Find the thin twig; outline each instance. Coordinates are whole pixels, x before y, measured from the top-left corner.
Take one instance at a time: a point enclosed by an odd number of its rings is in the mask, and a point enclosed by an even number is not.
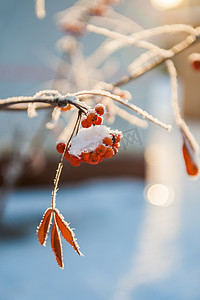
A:
[[[63,167],[64,157],[68,148],[69,148],[70,143],[73,136],[79,125],[81,117],[81,111],[79,110],[78,116],[72,132],[70,137],[66,145],[63,153],[61,157],[60,163],[58,165],[57,172],[56,170],[56,175],[54,181],[54,185],[52,193],[52,209],[55,209],[56,203],[56,196],[58,189],[58,185],[62,170]]]

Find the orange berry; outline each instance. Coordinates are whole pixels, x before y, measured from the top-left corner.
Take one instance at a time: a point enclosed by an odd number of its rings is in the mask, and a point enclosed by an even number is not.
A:
[[[83,119],[81,123],[81,124],[83,128],[87,128],[91,127],[92,123],[89,119],[88,121],[88,118],[84,119]]]
[[[114,146],[112,147],[114,154],[115,155],[116,155],[118,151],[118,148]]]
[[[97,105],[95,108],[96,113],[101,116],[102,115],[104,114],[104,106],[100,105]]]
[[[58,142],[56,146],[56,150],[60,153],[62,154],[64,151],[66,144],[63,142]]]
[[[69,160],[69,161],[71,165],[76,167],[80,165],[81,161],[82,160],[73,161],[75,160]]]
[[[103,161],[104,157],[102,156],[100,156],[99,163],[101,163]]]
[[[200,53],[191,53],[193,54],[189,55],[189,59],[192,66],[195,70],[199,71],[200,69]]]
[[[70,160],[74,160],[75,161],[80,160],[80,158],[72,154],[70,154]]]
[[[118,149],[120,147],[120,143],[115,143],[113,146]]]
[[[196,70],[200,70],[200,60],[194,60],[192,63],[193,68]]]
[[[105,152],[106,154],[107,148],[107,147],[103,145],[99,145],[96,150],[96,153],[101,156],[104,156]]]
[[[103,121],[102,117],[99,116],[95,122],[93,123],[96,125],[101,125]]]
[[[116,134],[115,136],[114,134],[115,143],[117,143],[121,141],[121,135],[120,134]]]
[[[81,162],[81,159],[73,155],[70,155],[69,159],[68,160],[72,166],[79,166]]]
[[[111,138],[107,137],[106,136],[103,140],[103,143],[108,146],[112,146],[113,144],[113,142]]]
[[[90,157],[88,162],[91,164],[94,164],[95,165],[99,163],[100,157],[97,153],[93,152],[90,154]]]
[[[64,156],[65,159],[69,160],[70,157],[69,150],[67,149]]]
[[[108,159],[112,157],[113,157],[114,153],[113,149],[109,147],[108,149],[107,147],[107,150],[104,156],[104,158]]]
[[[81,154],[82,158],[83,163],[84,162],[88,162],[90,157],[90,153],[86,152],[84,152]]]
[[[71,109],[73,107],[69,104],[68,104],[64,107],[60,107],[62,111],[67,111]]]
[[[93,123],[96,122],[98,117],[96,113],[90,113],[89,115],[88,113],[87,119]]]

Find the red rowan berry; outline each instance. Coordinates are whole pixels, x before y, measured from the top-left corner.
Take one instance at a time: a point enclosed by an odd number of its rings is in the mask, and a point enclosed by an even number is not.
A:
[[[62,154],[64,151],[66,144],[63,142],[58,142],[56,146],[56,150],[60,153]]]
[[[103,161],[104,157],[102,156],[100,156],[99,163],[101,163]]]
[[[82,158],[83,163],[84,162],[88,162],[90,157],[90,153],[88,152],[84,152],[81,154]]]
[[[96,153],[101,156],[104,156],[105,152],[106,154],[107,148],[107,147],[103,145],[99,145],[96,150]]]
[[[67,111],[71,109],[73,107],[69,104],[68,104],[64,107],[60,107],[62,111]]]
[[[113,149],[109,147],[108,149],[107,147],[107,150],[105,154],[104,153],[104,158],[108,159],[112,157],[113,157],[114,153]]]
[[[101,116],[102,115],[104,114],[104,106],[100,105],[97,105],[95,108],[96,113]]]
[[[75,161],[80,160],[80,158],[72,154],[70,154],[70,160],[74,160]]]
[[[70,159],[69,160],[69,161],[71,165],[76,167],[80,165],[81,161],[82,160],[75,160],[77,161]]]
[[[200,70],[200,60],[194,60],[192,63],[193,68],[196,70]]]
[[[112,147],[114,154],[115,155],[116,155],[118,151],[118,148],[114,146]]]
[[[70,155],[69,159],[68,160],[72,166],[79,166],[81,162],[81,159],[80,158],[73,155]]]
[[[82,120],[81,124],[83,128],[87,128],[91,127],[92,123],[88,118],[86,118]]]
[[[70,157],[69,150],[67,149],[64,156],[65,159],[69,160]]]
[[[91,121],[92,123],[96,122],[98,117],[96,113],[89,113],[87,117],[87,119]]]
[[[90,154],[90,157],[88,162],[91,164],[94,164],[95,165],[99,163],[100,157],[97,153],[93,152]]]
[[[115,143],[113,146],[118,149],[120,147],[120,143]]]
[[[101,125],[103,121],[102,117],[99,116],[95,122],[93,123],[96,125]]]
[[[115,139],[115,143],[117,143],[121,141],[121,135],[120,134],[116,134],[115,136],[114,134]]]
[[[113,144],[113,142],[111,138],[107,137],[106,136],[103,140],[103,143],[108,146],[112,146]]]
[[[200,70],[200,53],[191,53],[193,54],[189,55],[189,60],[193,68],[198,71]]]

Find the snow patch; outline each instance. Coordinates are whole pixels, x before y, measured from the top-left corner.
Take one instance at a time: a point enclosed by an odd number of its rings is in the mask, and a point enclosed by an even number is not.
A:
[[[101,144],[102,144],[104,138],[109,136],[114,133],[118,134],[122,134],[121,132],[117,130],[115,131],[104,125],[101,125],[97,126],[93,126],[89,128],[83,128],[79,131],[78,135],[74,138],[73,139],[71,145],[69,149],[69,153],[76,156],[80,156],[82,152],[88,152],[95,151],[97,147]]]

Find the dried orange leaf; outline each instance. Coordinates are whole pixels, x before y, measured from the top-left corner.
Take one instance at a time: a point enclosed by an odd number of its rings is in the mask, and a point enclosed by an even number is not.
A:
[[[182,148],[183,154],[184,159],[187,173],[191,176],[195,176],[198,175],[199,171],[199,161],[198,163],[199,157],[199,148],[194,138],[186,125],[180,128],[181,130],[182,135],[183,139],[183,144]]]
[[[50,227],[51,223],[52,213],[52,209],[50,208],[48,208],[45,212],[39,226],[38,225],[37,232],[38,239],[40,243],[40,244],[45,246],[46,242],[46,241]]]
[[[198,165],[194,157],[193,153],[189,147],[188,148],[187,142],[186,144],[184,140],[182,148],[183,154],[184,159],[187,173],[191,176],[195,176],[198,175],[199,171]]]
[[[51,237],[51,243],[52,249],[55,255],[58,264],[63,270],[64,266],[62,254],[62,248],[60,234],[59,232],[56,224],[54,224],[52,228]]]
[[[64,218],[61,213],[60,213],[58,209],[55,209],[55,218],[58,226],[63,236],[66,240],[67,242],[71,244],[71,245],[77,253],[81,256],[83,255],[79,250],[79,246],[75,238],[75,235],[71,228],[70,228],[68,223],[64,220]]]

